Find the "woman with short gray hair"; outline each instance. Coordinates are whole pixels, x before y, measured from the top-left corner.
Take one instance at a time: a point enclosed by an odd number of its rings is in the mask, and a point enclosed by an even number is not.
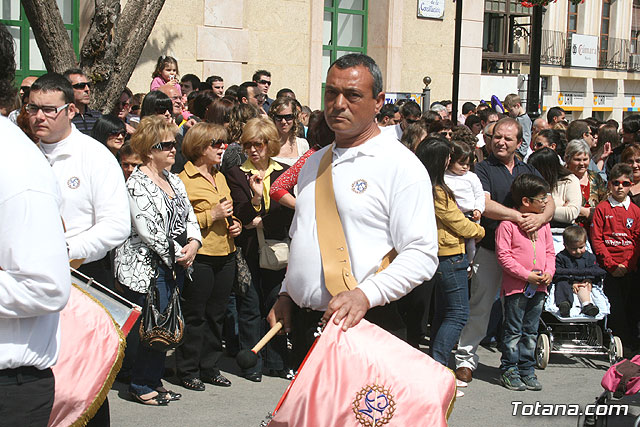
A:
[[[569,142],[565,150],[565,157],[566,167],[579,179],[582,196],[582,203],[579,215],[576,221],[586,227],[590,222],[595,206],[607,197],[607,191],[605,182],[598,173],[588,169],[591,158],[591,152],[589,144],[583,139],[575,139]]]

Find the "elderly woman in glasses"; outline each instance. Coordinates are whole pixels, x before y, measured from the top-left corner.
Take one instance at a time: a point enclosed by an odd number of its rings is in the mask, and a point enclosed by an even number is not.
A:
[[[274,122],[278,132],[280,143],[280,151],[272,158],[276,161],[291,166],[309,149],[309,144],[305,139],[297,136],[300,130],[301,125],[297,118],[298,116],[298,111],[295,100],[289,97],[279,97],[271,104],[268,115]]]
[[[193,126],[186,135],[183,142],[183,149],[188,161],[179,176],[184,183],[201,230],[203,244],[195,258],[192,278],[185,283],[182,306],[186,327],[184,342],[176,351],[177,374],[185,388],[202,392],[205,388],[204,382],[217,386],[228,387],[232,384],[220,371],[218,364],[223,352],[222,342],[225,313],[235,275],[235,248],[234,240],[243,230],[239,220],[232,218],[233,206],[230,191],[225,178],[217,169],[228,140],[228,133],[222,125],[201,122]]]
[[[582,199],[579,215],[576,222],[585,226],[590,224],[592,216],[596,206],[607,197],[607,190],[605,182],[597,172],[588,169],[591,159],[591,149],[588,143],[582,139],[576,139],[569,142],[565,150],[564,160],[567,168],[578,178]]]
[[[231,190],[233,204],[234,216],[240,219],[245,229],[236,240],[251,271],[252,283],[246,295],[237,297],[240,349],[251,349],[259,340],[264,318],[275,301],[286,269],[271,270],[260,267],[258,229],[264,234],[264,238],[282,241],[286,240],[294,211],[270,198],[269,192],[271,185],[288,167],[274,160],[273,156],[280,152],[280,139],[278,130],[270,119],[263,117],[250,119],[245,125],[240,141],[249,158],[241,165],[233,167],[226,172],[227,181]],[[282,354],[285,350],[280,339],[275,344],[271,343],[266,349],[265,374],[286,375]],[[242,373],[244,377],[252,381],[261,381],[262,359],[255,367]]]
[[[124,297],[143,307],[149,288],[156,286],[158,293],[158,311],[164,312],[176,287],[182,289],[185,272],[190,272],[202,239],[199,226],[182,181],[175,175],[167,171],[175,161],[176,149],[175,137],[176,127],[157,116],[144,117],[131,139],[131,146],[144,162],[136,168],[127,181],[132,222],[131,236],[116,251],[115,264],[117,280],[124,286]],[[135,400],[146,405],[166,405],[169,401],[179,399],[180,395],[165,389],[161,381],[163,373],[166,353],[157,351],[140,344],[135,353],[135,361],[131,371],[130,393]],[[135,347],[137,337],[130,335],[129,343]],[[134,326],[133,331],[137,331],[138,327]]]

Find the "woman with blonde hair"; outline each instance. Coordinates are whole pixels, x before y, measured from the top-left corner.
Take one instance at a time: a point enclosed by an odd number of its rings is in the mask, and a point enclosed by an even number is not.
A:
[[[297,136],[300,130],[301,124],[298,119],[298,110],[295,99],[288,97],[280,97],[275,100],[270,107],[268,114],[273,121],[277,129],[281,146],[279,152],[273,156],[274,160],[289,166],[293,165],[309,148],[308,142],[303,138]]]
[[[242,165],[231,168],[226,174],[233,201],[234,216],[241,221],[245,229],[236,240],[251,271],[252,283],[245,296],[237,296],[240,349],[250,349],[259,340],[264,318],[275,301],[286,269],[274,270],[261,268],[259,261],[259,233],[264,235],[265,239],[284,241],[288,239],[288,231],[294,212],[269,197],[270,186],[288,167],[272,159],[280,152],[280,138],[277,128],[269,118],[261,117],[249,120],[243,130],[240,142],[248,157]],[[282,376],[287,372],[282,358],[284,350],[281,341],[267,347],[265,369],[265,373]],[[243,372],[243,376],[252,381],[261,381],[262,358],[253,370]]]
[[[142,160],[142,165],[135,168],[126,184],[129,196],[132,225],[131,236],[116,250],[115,265],[117,279],[124,288],[124,296],[139,306],[144,306],[149,289],[155,286],[158,292],[158,311],[164,312],[175,289],[182,290],[185,272],[191,271],[193,262],[202,240],[200,229],[182,181],[167,170],[174,164],[176,155],[176,126],[156,114],[142,119],[131,139],[131,148]],[[135,354],[135,361],[131,373],[130,394],[138,402],[153,406],[165,405],[170,401],[179,399],[181,395],[165,389],[161,381],[164,370],[166,353],[154,350],[146,346],[139,346]],[[135,343],[137,337],[130,335],[128,340]],[[136,331],[140,328],[135,325],[131,331]]]

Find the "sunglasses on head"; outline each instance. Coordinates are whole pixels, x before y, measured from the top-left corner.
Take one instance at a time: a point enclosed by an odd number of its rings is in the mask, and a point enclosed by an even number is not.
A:
[[[172,149],[176,148],[177,144],[175,140],[170,141],[160,142],[159,142],[150,148],[165,151],[169,151]]]
[[[621,185],[625,188],[631,187],[632,183],[629,181],[612,180],[611,182],[614,187],[617,187]]]
[[[221,148],[226,149],[227,145],[226,141],[224,140],[214,140],[216,139],[212,140],[211,145],[214,148]]]
[[[258,150],[262,149],[265,145],[265,143],[261,141],[250,141],[243,144],[243,148],[246,152],[247,151],[252,147],[254,147]]]
[[[294,115],[292,114],[285,114],[283,115],[279,114],[275,114],[274,116],[274,120],[277,122],[282,121],[283,119],[287,121],[291,121],[294,119]]]
[[[91,88],[91,83],[87,82],[82,82],[74,84],[73,83],[72,88],[80,90],[85,89],[85,87],[90,88]]]
[[[262,79],[264,80],[260,80],[256,83],[267,85],[269,86],[271,85],[271,81],[269,81]]]

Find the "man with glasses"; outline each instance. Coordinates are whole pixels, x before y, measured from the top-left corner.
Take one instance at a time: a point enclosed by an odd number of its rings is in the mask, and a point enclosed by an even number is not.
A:
[[[95,278],[100,283],[107,283],[107,271],[104,265],[106,253],[122,243],[130,234],[130,221],[127,195],[121,170],[115,158],[105,146],[92,138],[83,134],[71,123],[78,110],[74,103],[74,91],[68,80],[56,73],[48,73],[37,79],[31,88],[30,102],[27,106],[28,117],[31,130],[39,141],[38,145],[51,165],[61,190],[63,202],[62,214],[66,228],[66,237],[69,259],[78,260],[80,271]]]
[[[269,111],[270,106],[274,100],[268,97],[268,92],[271,85],[271,73],[266,70],[257,70],[252,77],[252,81],[257,84],[258,92],[262,93],[265,99],[262,104],[262,107],[265,112]]]
[[[101,112],[89,108],[91,97],[91,84],[82,70],[78,69],[69,69],[64,72],[63,76],[70,82],[73,89],[74,97],[74,101],[77,111],[72,121],[78,130],[86,135],[91,135],[94,126],[96,122],[101,116]]]
[[[488,147],[489,157],[476,165],[475,171],[485,191],[485,211],[480,222],[487,234],[479,243],[477,252],[472,264],[472,273],[469,304],[470,308],[469,318],[461,334],[456,355],[456,376],[459,381],[468,382],[472,380],[472,373],[478,365],[477,347],[486,334],[492,307],[501,286],[502,270],[497,261],[495,250],[495,231],[500,221],[505,220],[516,222],[526,232],[533,233],[552,219],[555,208],[552,198],[548,202],[543,214],[524,214],[507,206],[511,205],[510,187],[514,179],[521,174],[532,174],[540,176],[539,172],[533,167],[524,163],[515,156],[516,149],[522,143],[522,127],[514,118],[504,118],[497,122],[493,129],[493,137]]]
[[[406,102],[401,106],[399,110],[401,118],[400,123],[389,127],[389,131],[385,130],[385,132],[393,132],[396,138],[400,141],[402,137],[404,131],[410,123],[411,124],[416,123],[421,119],[422,112],[420,107],[415,101],[411,100]]]

